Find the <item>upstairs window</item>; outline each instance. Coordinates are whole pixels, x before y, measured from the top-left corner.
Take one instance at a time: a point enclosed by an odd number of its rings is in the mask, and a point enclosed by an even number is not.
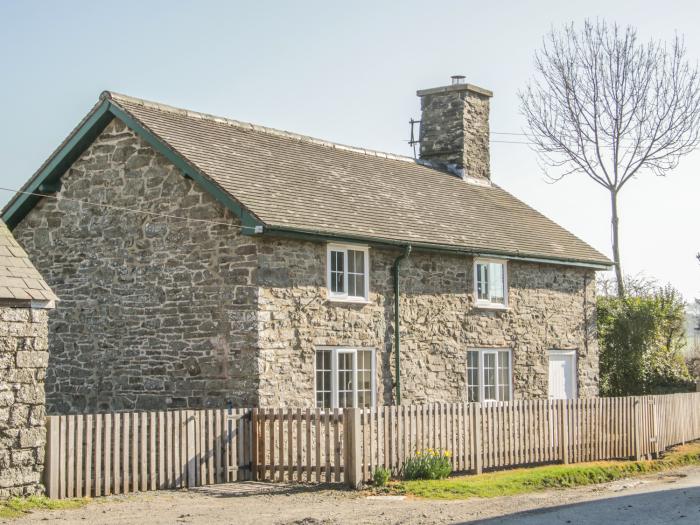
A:
[[[506,261],[502,260],[496,260],[476,259],[474,266],[474,279],[475,287],[476,305],[480,307],[503,308],[507,307],[507,268]]]
[[[369,277],[369,265],[368,248],[350,245],[332,245],[328,245],[328,283],[329,297],[334,300],[364,302],[368,300]]]

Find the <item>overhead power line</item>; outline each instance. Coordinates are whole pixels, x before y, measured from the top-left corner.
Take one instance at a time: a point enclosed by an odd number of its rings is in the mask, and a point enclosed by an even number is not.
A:
[[[98,203],[56,195],[24,191],[0,186],[0,190],[21,194],[56,200],[57,201],[65,201],[78,203],[83,205],[131,213],[135,213],[176,220],[181,220],[227,227],[241,230],[244,228],[251,229],[251,227],[240,226],[224,222],[214,221],[206,219],[195,218],[155,212],[148,210],[137,209],[113,205],[105,203]]]

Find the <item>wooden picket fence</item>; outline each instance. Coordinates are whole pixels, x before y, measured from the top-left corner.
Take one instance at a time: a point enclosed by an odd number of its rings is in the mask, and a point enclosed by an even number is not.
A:
[[[119,494],[140,491],[188,487],[250,479],[250,456],[252,435],[249,409],[229,410],[187,410],[51,416],[47,417],[47,438],[45,468],[45,484],[48,495],[54,498],[65,498]]]
[[[361,480],[369,480],[374,469],[381,466],[398,475],[406,459],[425,449],[449,451],[453,471],[473,471],[557,462],[565,463],[629,457],[647,457],[658,453],[655,430],[656,406],[650,397],[626,397],[567,400],[537,400],[487,404],[436,404],[417,406],[384,407],[359,410]]]
[[[106,495],[151,490],[187,487],[246,480],[263,480],[313,483],[326,482],[345,482],[355,487],[371,478],[374,470],[381,465],[399,476],[405,460],[420,451],[430,448],[449,451],[454,472],[469,472],[557,462],[567,463],[608,459],[653,457],[673,445],[700,438],[700,393],[668,395],[566,400],[530,400],[488,404],[470,403],[387,406],[368,409],[325,410],[293,408],[267,409],[191,410],[52,416],[48,418],[45,482],[49,496],[57,498]]]

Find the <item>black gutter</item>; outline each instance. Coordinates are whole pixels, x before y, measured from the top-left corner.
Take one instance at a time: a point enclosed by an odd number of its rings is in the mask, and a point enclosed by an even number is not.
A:
[[[399,282],[400,272],[400,263],[409,256],[412,249],[411,245],[404,246],[404,253],[396,258],[393,268],[394,278],[394,329],[395,343],[394,347],[395,355],[395,360],[396,378],[395,382],[396,396],[395,400],[397,405],[401,405],[400,360],[400,344],[401,340],[400,333],[400,286]]]

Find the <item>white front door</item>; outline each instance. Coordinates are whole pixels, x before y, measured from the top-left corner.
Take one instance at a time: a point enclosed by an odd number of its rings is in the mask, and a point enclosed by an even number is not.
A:
[[[575,351],[561,350],[550,350],[549,355],[549,399],[572,399],[576,397],[576,380]]]

